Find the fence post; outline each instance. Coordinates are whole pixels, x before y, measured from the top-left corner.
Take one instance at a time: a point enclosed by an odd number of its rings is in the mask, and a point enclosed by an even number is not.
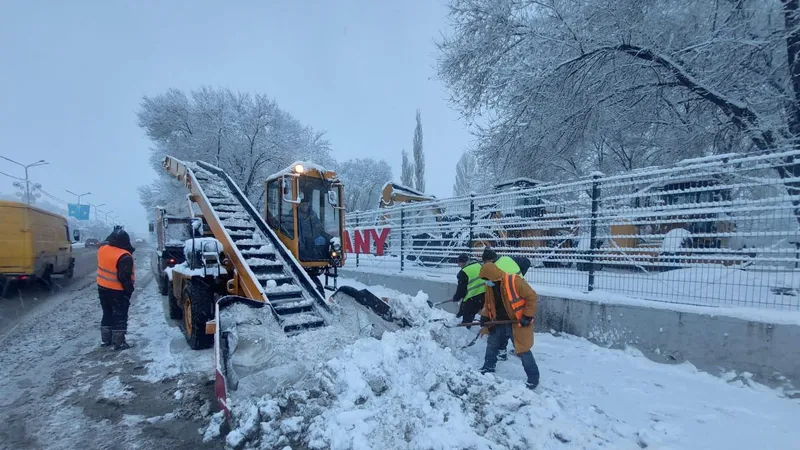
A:
[[[467,253],[471,254],[472,246],[474,238],[473,230],[474,226],[474,194],[470,194],[470,205],[469,228],[469,233],[467,247]]]
[[[355,221],[355,226],[354,233],[353,237],[355,237],[355,233],[358,228],[359,224],[359,220],[358,216],[356,216]],[[360,266],[359,265],[359,254],[360,253],[356,252],[356,267]],[[356,249],[354,248],[353,250],[355,251]],[[351,246],[353,245],[351,242]]]
[[[592,190],[591,194],[592,198],[591,210],[589,252],[588,275],[588,291],[593,291],[595,286],[595,256],[597,245],[597,219],[599,207],[599,203],[601,192],[599,178],[603,175],[598,172],[594,172],[592,175]]]
[[[400,271],[402,272],[404,269],[404,242],[405,238],[404,225],[404,208],[400,206]]]

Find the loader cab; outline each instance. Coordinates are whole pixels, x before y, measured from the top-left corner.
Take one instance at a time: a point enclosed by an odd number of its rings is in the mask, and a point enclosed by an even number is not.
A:
[[[343,187],[334,172],[309,163],[297,162],[286,169],[268,178],[266,182],[266,195],[265,210],[266,222],[299,263],[309,272],[316,275],[331,268],[341,267],[344,262],[341,241],[344,229]]]

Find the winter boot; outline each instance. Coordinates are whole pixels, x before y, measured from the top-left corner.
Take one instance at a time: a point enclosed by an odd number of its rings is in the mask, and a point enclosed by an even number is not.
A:
[[[133,344],[126,342],[125,336],[127,331],[113,330],[113,342],[114,350],[124,350],[133,347]]]
[[[537,383],[526,382],[526,387],[530,390],[535,390],[538,385],[538,381]]]
[[[498,361],[507,361],[508,359],[508,357],[507,350],[505,349],[498,351],[498,355],[497,357]]]
[[[495,372],[495,368],[491,368],[481,367],[480,369],[480,373],[482,374],[493,373]]]
[[[102,338],[101,346],[105,347],[111,345],[112,343],[112,331],[111,327],[105,326],[101,326],[101,340]]]

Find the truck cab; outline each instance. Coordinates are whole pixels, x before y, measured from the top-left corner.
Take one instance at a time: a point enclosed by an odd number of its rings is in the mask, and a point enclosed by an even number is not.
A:
[[[156,234],[157,247],[152,257],[151,264],[161,295],[167,295],[170,283],[165,270],[185,261],[184,250],[184,242],[192,237],[191,217],[169,215],[164,208],[158,208],[155,222],[150,224],[150,231]]]

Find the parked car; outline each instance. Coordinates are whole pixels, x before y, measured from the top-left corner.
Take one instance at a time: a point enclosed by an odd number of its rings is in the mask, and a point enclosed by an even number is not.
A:
[[[101,246],[101,242],[97,239],[93,238],[90,238],[85,240],[84,244],[85,248],[98,248]]]

